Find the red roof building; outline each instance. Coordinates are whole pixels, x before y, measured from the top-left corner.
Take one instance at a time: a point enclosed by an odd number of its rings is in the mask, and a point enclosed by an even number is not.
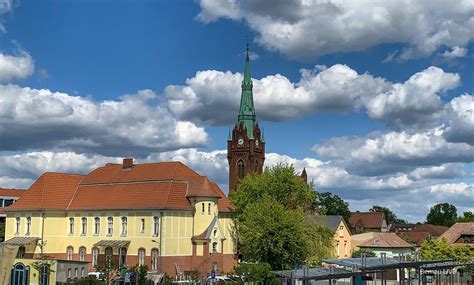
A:
[[[380,212],[352,212],[349,221],[352,233],[373,232],[384,232],[388,231],[388,227],[385,218],[384,213]]]

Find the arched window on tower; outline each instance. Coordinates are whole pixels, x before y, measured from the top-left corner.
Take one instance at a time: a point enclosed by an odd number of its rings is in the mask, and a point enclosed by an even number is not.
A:
[[[245,165],[243,161],[241,160],[239,160],[237,166],[238,164],[238,177],[239,179],[243,179],[245,175]]]

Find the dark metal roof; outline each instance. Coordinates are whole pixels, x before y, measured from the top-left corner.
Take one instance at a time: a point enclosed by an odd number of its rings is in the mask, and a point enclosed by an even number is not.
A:
[[[30,237],[16,236],[18,237],[14,237],[4,242],[3,243],[3,244],[10,245],[16,245],[20,246],[27,245],[35,243],[37,243],[39,239],[38,237]]]
[[[280,277],[296,279],[303,280],[326,280],[331,279],[346,278],[357,275],[359,272],[353,272],[346,270],[338,268],[328,267],[329,268],[323,267],[318,268],[312,268],[292,270],[274,271],[271,272],[275,274]]]
[[[102,240],[94,244],[94,246],[99,246],[116,248],[123,247],[128,247],[128,246],[130,242],[129,240]]]
[[[338,227],[342,218],[342,216],[338,215],[319,215],[317,216],[308,216],[307,219],[321,225],[327,226],[329,228],[335,231]]]

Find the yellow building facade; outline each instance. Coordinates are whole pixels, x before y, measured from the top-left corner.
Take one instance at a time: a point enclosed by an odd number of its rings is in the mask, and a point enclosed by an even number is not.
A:
[[[150,271],[172,275],[183,275],[191,271],[197,271],[202,273],[231,271],[235,264],[236,245],[233,236],[233,228],[232,221],[233,209],[227,198],[217,185],[179,162],[138,164],[125,160],[123,164],[108,164],[84,176],[59,173],[44,173],[19,200],[6,211],[6,242],[20,246],[19,257],[37,257],[43,254],[55,258],[67,260],[88,261],[90,272],[97,265],[109,259],[115,265],[122,266],[147,265]]]

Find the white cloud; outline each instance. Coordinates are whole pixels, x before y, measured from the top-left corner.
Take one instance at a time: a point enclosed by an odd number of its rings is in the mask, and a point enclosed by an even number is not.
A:
[[[441,47],[464,47],[474,38],[474,3],[470,0],[460,0],[450,6],[443,1],[429,1],[407,0],[401,4],[398,0],[383,1],[361,0],[307,1],[231,0],[227,1],[215,0],[200,0],[201,11],[197,18],[206,23],[222,18],[237,20],[244,19],[258,34],[256,41],[270,50],[276,50],[294,58],[312,58],[320,55],[338,52],[346,52],[362,50],[381,44],[390,43],[404,43],[409,46],[400,52],[400,58],[404,60],[431,54]]]
[[[437,67],[432,66],[413,75],[404,83],[392,83],[383,78],[375,77],[367,73],[360,74],[346,65],[336,64],[330,67],[317,66],[312,70],[302,69],[299,82],[292,82],[286,77],[279,74],[266,76],[260,79],[253,79],[254,100],[256,105],[258,119],[277,121],[286,120],[323,111],[332,111],[341,112],[361,109],[367,112],[371,118],[381,120],[391,125],[430,125],[439,121],[435,120],[443,114],[444,105],[440,96],[446,91],[457,87],[460,83],[460,76],[455,73],[448,73]],[[198,71],[194,77],[187,79],[185,85],[170,85],[164,90],[170,109],[178,118],[209,125],[228,125],[235,122],[240,96],[240,85],[243,75],[236,73],[210,70],[206,71]]]
[[[441,54],[443,57],[450,58],[460,58],[466,56],[468,52],[467,48],[460,47],[456,46],[455,46],[450,49],[445,51]]]
[[[34,61],[30,55],[27,52],[20,49],[16,53],[15,55],[11,55],[0,53],[0,83],[11,82],[9,81],[15,80],[24,79],[30,76],[34,71]]]
[[[448,140],[454,142],[464,142],[474,146],[474,97],[468,94],[464,94],[460,96],[453,99],[446,106],[446,116],[445,121],[446,126],[445,135]]]
[[[198,127],[187,121],[179,121],[164,107],[157,104],[156,96],[151,90],[142,90],[132,95],[126,95],[117,101],[93,101],[92,99],[43,89],[22,88],[16,85],[0,85],[0,135],[2,139],[0,143],[0,149],[6,150],[45,149],[53,149],[72,150],[82,152],[95,152],[108,155],[127,155],[131,154],[145,156],[154,151],[172,150],[181,148],[201,146],[208,142],[207,134],[203,128]]]
[[[0,0],[0,16],[12,10],[13,6],[12,1],[10,0]],[[6,31],[5,27],[4,26],[1,22],[1,16],[0,18],[0,33],[5,33]]]
[[[314,151],[322,156],[336,161],[351,173],[370,176],[401,172],[411,171],[420,166],[434,166],[443,164],[456,162],[465,163],[474,161],[474,147],[464,143],[452,143],[445,140],[443,130],[439,129],[435,129],[416,133],[406,131],[398,132],[393,131],[385,133],[376,132],[370,134],[366,137],[340,137],[331,139],[313,147]]]

